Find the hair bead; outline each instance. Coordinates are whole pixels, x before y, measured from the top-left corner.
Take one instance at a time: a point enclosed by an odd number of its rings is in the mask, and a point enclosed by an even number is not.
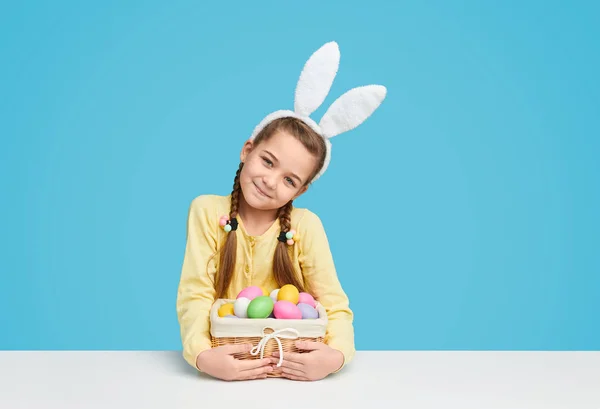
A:
[[[230,220],[229,221],[228,216],[221,216],[219,223],[223,228],[225,232],[228,232],[237,230],[238,225],[238,221],[235,217]]]

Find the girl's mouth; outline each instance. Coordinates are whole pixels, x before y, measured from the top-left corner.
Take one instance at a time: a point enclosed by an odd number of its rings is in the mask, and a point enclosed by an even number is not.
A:
[[[260,195],[265,196],[265,197],[270,198],[270,196],[269,196],[263,191],[254,183],[255,188],[256,188]]]

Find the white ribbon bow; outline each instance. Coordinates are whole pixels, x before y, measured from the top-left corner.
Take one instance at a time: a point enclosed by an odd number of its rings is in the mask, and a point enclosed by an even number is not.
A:
[[[253,355],[257,355],[260,351],[260,358],[262,359],[264,356],[264,349],[269,340],[273,339],[277,342],[279,351],[279,361],[277,367],[281,366],[283,359],[283,348],[281,342],[279,338],[294,339],[299,337],[299,333],[296,329],[292,328],[281,329],[269,334],[265,334],[265,329],[268,327],[264,327],[262,331],[263,336],[258,345],[253,348],[250,352]],[[293,333],[293,335],[285,335],[285,332]]]

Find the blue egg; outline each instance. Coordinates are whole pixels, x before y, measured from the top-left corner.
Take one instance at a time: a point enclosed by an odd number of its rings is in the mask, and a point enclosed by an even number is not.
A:
[[[302,316],[303,319],[315,319],[319,318],[319,314],[317,310],[311,306],[307,304],[303,303],[300,303],[296,306],[300,309]]]

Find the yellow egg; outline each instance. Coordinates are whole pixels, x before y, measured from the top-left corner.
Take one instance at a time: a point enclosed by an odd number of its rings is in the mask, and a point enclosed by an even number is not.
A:
[[[297,304],[299,299],[299,291],[294,285],[289,284],[282,286],[279,291],[277,297],[278,301],[283,301],[281,300],[292,302],[293,304]]]
[[[219,317],[223,317],[227,315],[234,315],[234,304],[230,303],[226,304],[224,304],[219,308],[218,313]]]

